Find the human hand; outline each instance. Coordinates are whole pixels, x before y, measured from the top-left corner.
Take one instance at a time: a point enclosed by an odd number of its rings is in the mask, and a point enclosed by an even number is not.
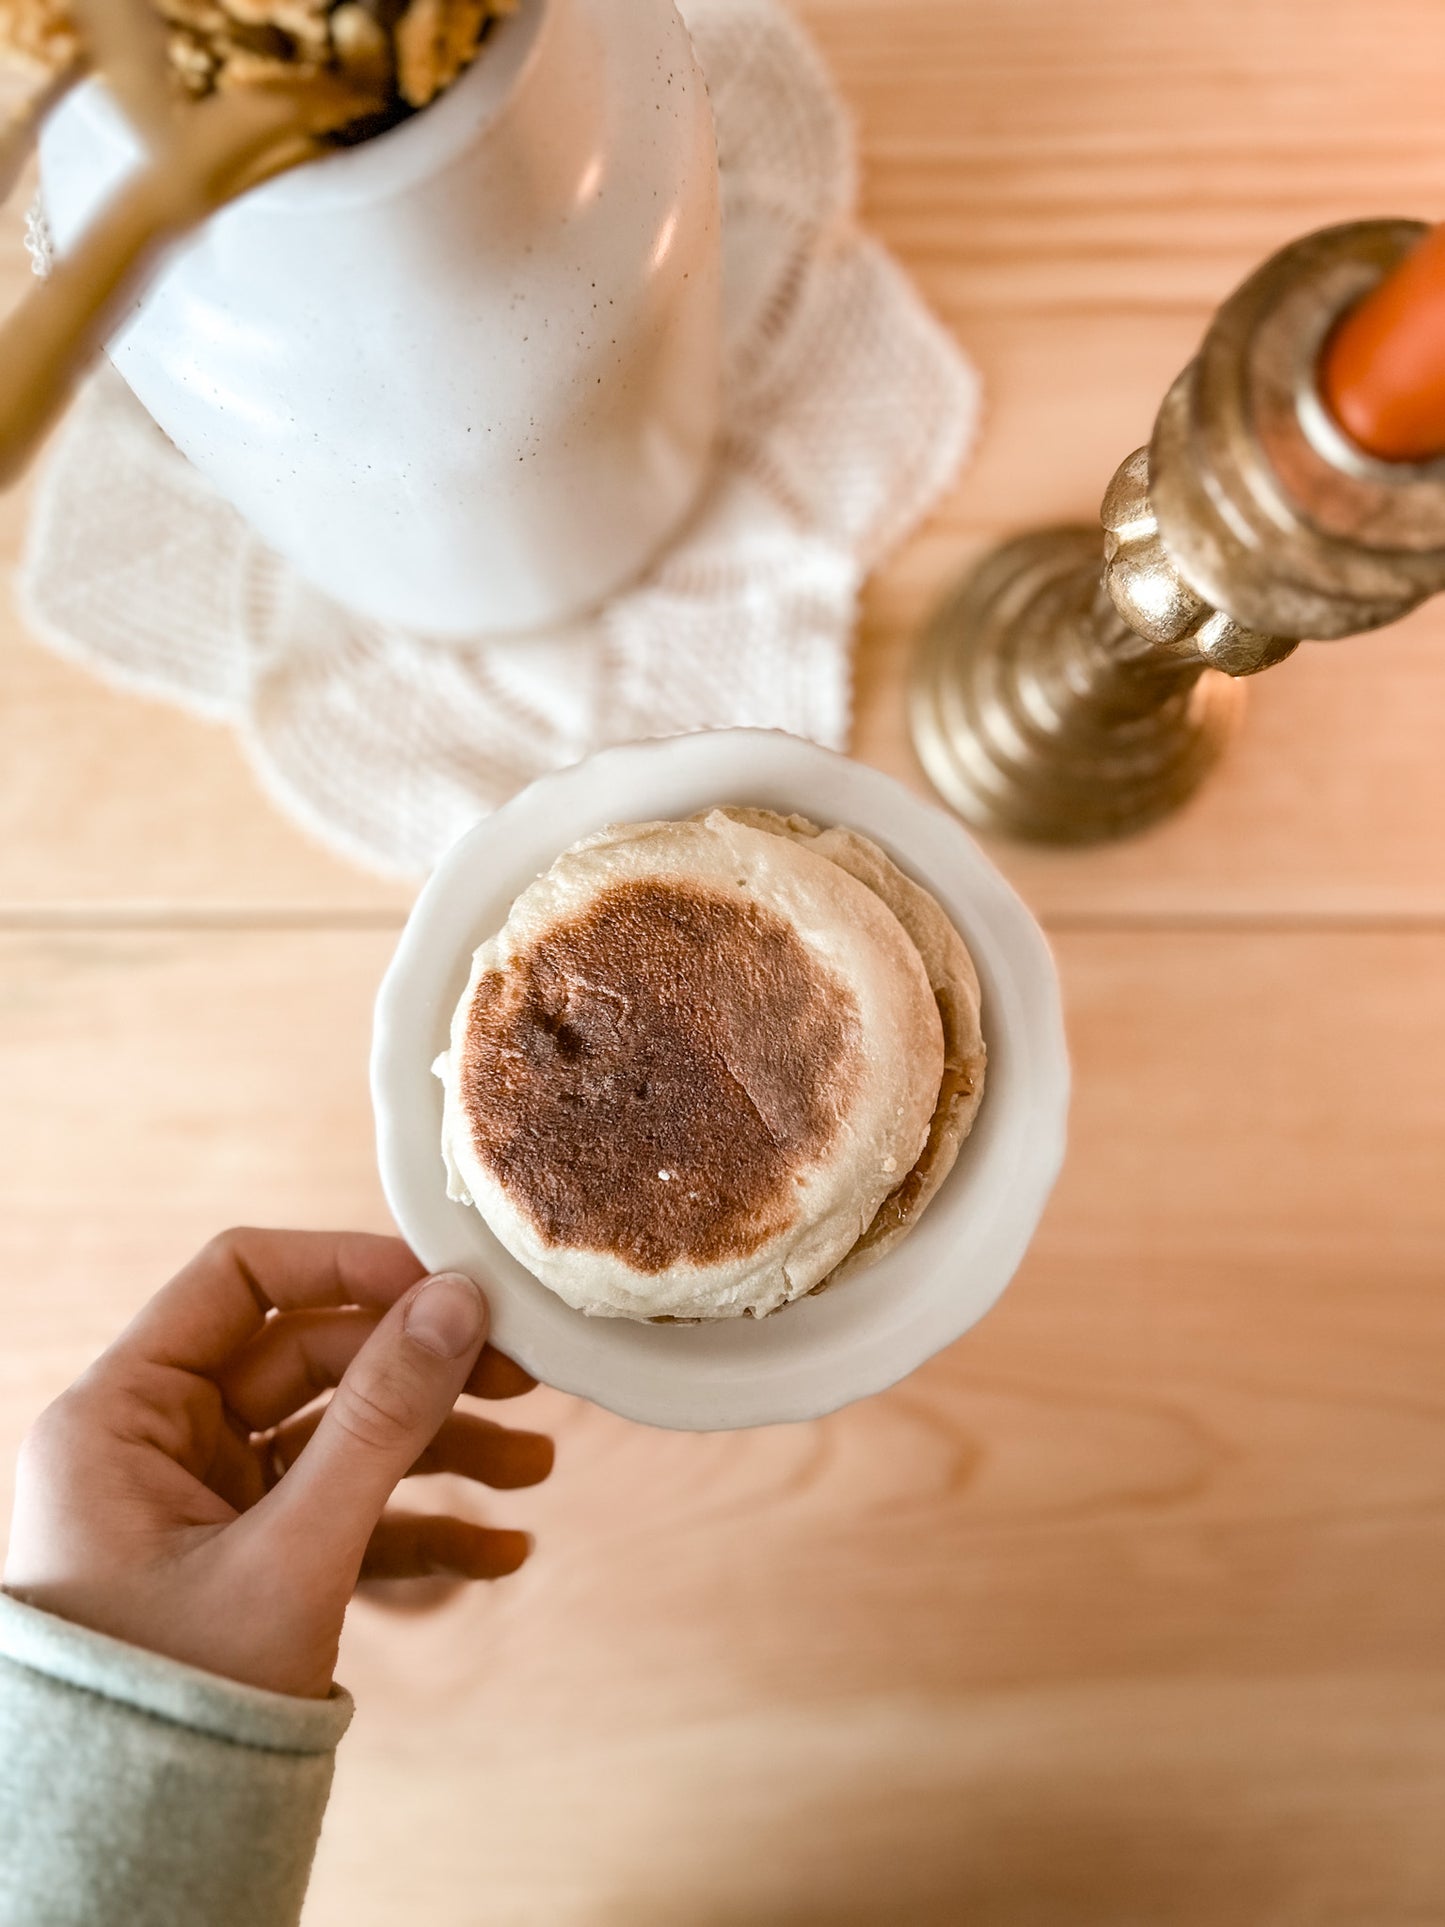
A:
[[[214,1240],[149,1305],[98,1362],[38,1420],[22,1448],[4,1587],[26,1602],[102,1633],[242,1683],[293,1696],[324,1698],[331,1689],[345,1610],[359,1580],[445,1573],[469,1579],[497,1579],[518,1569],[531,1549],[526,1534],[488,1530],[462,1519],[387,1512],[388,1499],[408,1473],[451,1472],[503,1490],[538,1484],[552,1470],[552,1441],[453,1410],[461,1393],[501,1400],[532,1390],[533,1380],[485,1344],[488,1307],[478,1287],[456,1276],[424,1281],[417,1261],[398,1241],[357,1235],[232,1231]],[[305,1410],[328,1388],[338,1388],[322,1410]]]

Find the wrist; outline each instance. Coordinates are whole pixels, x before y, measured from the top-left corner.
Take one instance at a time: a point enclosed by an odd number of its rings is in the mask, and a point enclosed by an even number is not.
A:
[[[18,1585],[8,1582],[0,1586],[0,1600],[7,1600],[57,1627],[71,1628],[75,1634],[230,1687],[296,1702],[325,1702],[334,1692],[335,1644],[321,1652],[314,1643],[274,1637],[265,1621],[256,1625],[251,1615],[199,1601],[171,1601],[159,1612],[151,1598],[129,1596],[125,1584],[113,1582],[101,1588],[62,1585]]]
[[[234,1743],[288,1753],[323,1753],[333,1750],[352,1718],[352,1701],[344,1689],[333,1687],[326,1698],[299,1697],[243,1684],[66,1619],[0,1587],[0,1660],[139,1712]]]

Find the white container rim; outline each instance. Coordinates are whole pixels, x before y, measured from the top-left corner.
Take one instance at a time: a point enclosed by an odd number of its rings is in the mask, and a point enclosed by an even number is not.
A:
[[[265,215],[299,215],[361,203],[374,204],[407,191],[412,185],[437,173],[484,136],[499,119],[540,54],[557,0],[520,0],[516,12],[497,18],[472,65],[434,102],[383,133],[326,155],[259,185],[232,205]],[[77,90],[71,107],[108,140],[134,148],[138,163],[142,154],[136,138],[100,77],[92,77]]]

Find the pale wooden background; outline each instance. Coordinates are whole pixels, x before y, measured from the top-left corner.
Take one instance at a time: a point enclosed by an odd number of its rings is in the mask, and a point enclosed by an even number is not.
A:
[[[1007,1302],[978,1333],[892,1396],[818,1426],[724,1440],[657,1437],[543,1393],[533,1403],[563,1442],[554,1486],[493,1508],[541,1532],[536,1566],[518,1582],[425,1619],[356,1613],[343,1674],[360,1696],[308,1914],[315,1927],[772,1927],[775,1922],[1425,1927],[1445,1912],[1445,605],[1378,639],[1310,651],[1264,681],[1227,775],[1186,820],[1131,847],[1077,858],[1001,853],[1058,941],[1080,1084],[1071,1164],[1037,1247]],[[985,369],[991,399],[984,443],[945,512],[871,591],[859,672],[859,753],[912,780],[898,693],[911,630],[937,588],[986,539],[1036,520],[1089,514],[1218,300],[1264,252],[1310,226],[1363,213],[1445,214],[1441,17],[1426,0],[807,0],[801,7],[857,113],[866,154],[866,210]],[[364,1079],[369,1004],[406,900],[319,854],[266,807],[228,737],[102,690],[30,644],[7,609],[0,649],[0,1255],[7,1322],[0,1366],[0,1462],[32,1415],[196,1243],[227,1220],[382,1226]],[[2,554],[16,555],[24,497],[0,503]],[[22,273],[12,219],[2,253],[12,292]]]

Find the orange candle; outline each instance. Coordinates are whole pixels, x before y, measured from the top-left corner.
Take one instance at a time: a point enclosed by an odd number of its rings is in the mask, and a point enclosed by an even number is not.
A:
[[[1381,286],[1346,316],[1327,345],[1321,367],[1321,391],[1334,416],[1358,447],[1384,461],[1419,462],[1445,456],[1445,226],[1437,227]]]

